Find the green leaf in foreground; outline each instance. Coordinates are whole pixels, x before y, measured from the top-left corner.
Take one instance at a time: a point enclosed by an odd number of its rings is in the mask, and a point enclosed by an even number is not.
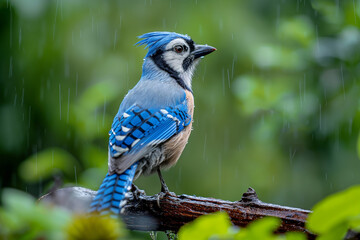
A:
[[[360,197],[360,184],[349,188],[343,191],[332,195],[326,198],[322,201],[315,205],[313,209],[313,213],[309,215],[307,223],[307,228],[315,233],[320,235],[320,239],[341,239],[346,233],[349,228],[358,229],[359,218],[360,214],[360,205],[359,201]]]
[[[179,240],[190,240],[194,239],[201,240],[257,240],[305,240],[306,238],[305,234],[298,232],[289,232],[283,235],[277,235],[273,233],[281,225],[281,220],[273,217],[266,217],[255,221],[251,223],[245,228],[238,228],[233,226],[226,212],[217,212],[219,213],[210,214],[201,216],[192,222],[183,226],[178,233]]]
[[[122,239],[126,236],[127,232],[124,224],[117,219],[106,216],[97,215],[81,215],[74,217],[68,225],[66,229],[67,235],[67,240],[80,240],[84,239],[91,240],[96,240],[100,239],[105,240],[111,240]]]
[[[230,234],[229,231],[232,226],[232,224],[226,212],[220,212],[212,214],[204,215],[199,217],[192,222],[183,226],[179,231],[178,236],[179,240],[191,240],[195,239],[199,240],[216,239],[223,239]],[[227,238],[230,239],[232,238]]]
[[[18,240],[25,239],[64,239],[64,234],[63,229],[69,221],[71,217],[69,212],[62,210],[64,209],[54,208],[37,203],[35,199],[26,193],[13,189],[5,189],[2,193],[2,199],[3,205],[0,209],[0,239],[7,239],[11,240],[14,239]]]
[[[269,240],[276,239],[273,233],[280,225],[281,221],[280,219],[271,217],[266,217],[261,219],[260,219],[249,224],[246,228],[242,229],[236,234],[235,239],[238,240],[257,240],[255,239]]]

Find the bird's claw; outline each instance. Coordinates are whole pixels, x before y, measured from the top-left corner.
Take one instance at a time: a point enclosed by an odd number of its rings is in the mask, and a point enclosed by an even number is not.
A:
[[[158,207],[161,208],[160,203],[160,201],[170,192],[159,192],[157,195],[157,199],[156,199]]]
[[[136,185],[132,184],[131,191],[135,200],[139,200],[140,196],[146,195],[145,191],[138,188]]]
[[[158,207],[161,208],[160,203],[160,202],[164,197],[168,195],[169,196],[177,197],[175,196],[177,195],[173,192],[171,192],[168,190],[166,191],[162,191],[157,194],[156,195],[156,199]]]

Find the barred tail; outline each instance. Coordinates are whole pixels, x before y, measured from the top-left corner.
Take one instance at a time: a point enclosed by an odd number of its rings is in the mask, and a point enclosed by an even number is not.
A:
[[[109,172],[106,176],[90,206],[91,207],[90,212],[100,212],[104,214],[110,213],[112,215],[118,215],[120,212],[122,207],[126,202],[125,198],[127,193],[131,188],[132,183],[136,170],[138,164],[136,162],[124,172],[121,174],[116,174],[109,175]]]

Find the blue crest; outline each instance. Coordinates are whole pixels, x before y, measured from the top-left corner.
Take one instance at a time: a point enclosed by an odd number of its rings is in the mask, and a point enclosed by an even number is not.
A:
[[[149,32],[151,33],[147,33],[137,37],[140,38],[145,38],[134,44],[139,46],[144,45],[146,45],[145,49],[149,47],[149,50],[146,56],[146,57],[151,56],[156,53],[156,51],[164,46],[173,40],[177,38],[182,38],[186,40],[187,41],[191,41],[191,39],[188,35],[184,35],[173,32]]]

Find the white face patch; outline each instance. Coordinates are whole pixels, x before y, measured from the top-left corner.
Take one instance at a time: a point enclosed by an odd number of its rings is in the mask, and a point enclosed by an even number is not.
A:
[[[178,38],[171,41],[171,42],[166,45],[165,50],[162,56],[166,64],[172,69],[178,73],[181,79],[183,79],[183,80],[187,87],[191,89],[191,83],[193,74],[195,70],[195,68],[198,63],[200,59],[196,59],[185,71],[183,67],[183,63],[186,58],[190,55],[190,48],[187,42],[182,38]],[[175,49],[176,46],[181,46],[185,48],[181,53],[176,52]]]
[[[166,45],[165,50],[166,50],[163,54],[163,58],[164,60],[172,69],[180,74],[184,72],[183,66],[183,62],[185,58],[189,56],[190,52],[190,48],[184,39],[180,38],[178,38],[171,41],[171,42]],[[184,46],[186,46],[187,50],[180,53],[177,53],[177,52],[173,50],[176,45]]]

